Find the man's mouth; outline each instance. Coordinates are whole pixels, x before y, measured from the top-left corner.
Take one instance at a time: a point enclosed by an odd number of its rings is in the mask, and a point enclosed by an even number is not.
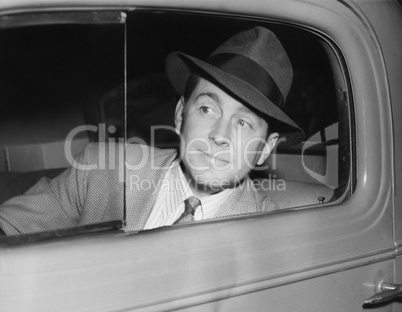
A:
[[[216,163],[217,161],[218,163],[222,162],[226,164],[230,163],[229,162],[229,160],[227,160],[218,156],[218,157],[213,154],[208,153],[203,151],[199,151],[203,154],[210,158],[211,160],[212,161]]]

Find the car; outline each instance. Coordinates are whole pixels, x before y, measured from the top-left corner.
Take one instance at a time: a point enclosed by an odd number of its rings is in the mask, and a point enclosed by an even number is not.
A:
[[[340,1],[252,0],[241,2],[222,0],[207,1],[67,0],[2,0],[0,6],[0,204],[27,191],[40,179],[52,179],[71,166],[88,143],[107,144],[148,144],[162,149],[177,148],[180,142],[173,125],[174,108],[178,99],[164,72],[165,59],[172,51],[180,51],[202,58],[207,57],[219,43],[240,31],[258,25],[272,30],[281,41],[293,64],[294,80],[287,102],[287,112],[304,131],[307,139],[295,146],[279,144],[266,163],[252,173],[254,183],[264,189],[279,207],[276,211],[219,218],[149,230],[129,231],[126,227],[129,210],[123,197],[125,215],[102,222],[49,231],[0,237],[0,305],[2,311],[314,311],[402,311],[402,189],[402,112],[402,40],[402,4],[400,0],[344,0]]]

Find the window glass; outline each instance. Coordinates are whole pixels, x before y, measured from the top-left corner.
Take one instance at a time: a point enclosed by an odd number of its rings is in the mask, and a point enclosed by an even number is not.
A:
[[[65,13],[22,15],[3,17],[0,32],[0,177],[0,201],[3,213],[13,205],[20,213],[3,216],[5,224],[21,223],[21,234],[41,229],[40,225],[36,226],[38,215],[23,212],[18,206],[27,203],[34,211],[46,206],[43,214],[47,224],[44,229],[49,230],[79,225],[80,221],[70,212],[71,222],[53,214],[55,209],[65,210],[67,203],[78,201],[84,190],[78,186],[78,179],[85,179],[86,174],[76,174],[75,179],[69,169],[83,152],[87,144],[105,140],[105,132],[109,130],[102,124],[101,107],[101,99],[105,92],[113,86],[122,84],[124,80],[124,25],[121,20],[120,13],[95,12]],[[61,174],[68,185],[46,182]],[[74,187],[74,178],[77,184],[75,190],[76,196],[58,193],[65,189]],[[27,195],[17,202],[6,203],[9,199],[24,193],[30,189]],[[123,106],[116,109],[115,118],[123,119]],[[82,165],[103,165],[93,158],[91,163]],[[118,194],[121,204],[124,194]],[[32,188],[43,177],[47,178]],[[107,221],[119,218],[111,216]],[[48,198],[40,200],[40,195]]]
[[[185,14],[181,13],[136,11],[128,18],[128,73],[127,132],[133,146],[138,142],[158,148],[147,151],[157,153],[151,157],[158,158],[159,149],[179,149],[180,137],[177,133],[180,129],[175,129],[175,108],[182,94],[173,89],[165,72],[166,58],[172,51],[180,51],[204,61],[223,42],[239,32],[257,26],[265,27],[275,34],[288,54],[293,67],[293,82],[287,98],[285,111],[304,131],[305,139],[297,145],[288,146],[279,140],[270,157],[261,165],[252,170],[249,175],[255,185],[278,209],[325,204],[336,200],[343,195],[349,178],[350,163],[349,158],[349,130],[348,113],[344,104],[348,102],[347,85],[340,69],[342,59],[336,49],[327,39],[304,29],[284,24],[201,14]],[[177,197],[181,198],[180,192],[174,195],[164,195],[161,189],[178,189],[168,181],[170,171],[159,169],[157,165],[153,164],[158,177],[146,178],[139,176],[128,168],[127,192],[138,191],[153,194],[152,202],[157,203],[164,199],[176,203]],[[214,153],[223,149],[211,143],[212,130],[199,135]],[[187,176],[188,170],[181,154],[176,156],[181,170],[190,182],[196,178]],[[166,221],[167,208],[161,208],[160,218]],[[135,230],[141,229],[144,223],[137,223],[133,225]],[[145,167],[148,155],[141,154]],[[131,204],[131,198],[126,198],[128,208]],[[216,204],[224,206],[224,198]],[[225,216],[228,214],[217,212],[216,216]],[[209,218],[206,211],[201,219]],[[342,144],[342,156],[340,157],[340,144]],[[341,126],[343,138],[339,137]],[[190,128],[198,126],[196,121]],[[343,163],[339,166],[340,158]]]
[[[350,157],[349,104],[348,82],[344,74],[341,55],[329,39],[297,26],[269,21],[259,21],[214,15],[138,10],[126,14],[121,14],[91,13],[26,15],[3,20],[0,32],[0,150],[0,221],[5,233],[13,223],[29,228],[25,233],[38,232],[32,224],[63,224],[43,228],[44,236],[27,235],[26,240],[69,235],[119,228],[125,222],[127,231],[150,229],[178,222],[187,205],[182,201],[192,195],[199,200],[193,218],[198,220],[329,204],[342,200],[347,193],[351,169]],[[262,115],[259,109],[242,99],[235,88],[222,85],[213,74],[206,73],[187,59],[184,63],[195,76],[192,92],[185,98],[172,84],[172,76],[166,73],[166,59],[172,52],[179,51],[204,62],[218,46],[234,35],[258,26],[270,30],[279,41],[291,62],[293,77],[283,110],[306,135],[302,141],[290,146],[284,138],[283,126],[271,116]],[[231,180],[216,173],[208,176],[208,189],[198,189],[193,183],[197,179],[183,159],[193,151],[207,153],[197,143],[194,150],[186,150],[189,138],[195,138],[211,148],[208,157],[211,166],[213,154],[226,155],[213,161],[219,168],[234,166],[240,178]],[[256,158],[246,158],[248,169],[231,161],[235,154],[248,155],[245,151],[252,145],[236,143],[239,137],[251,140],[263,136],[264,140],[258,147],[267,146],[270,156],[257,162]],[[35,220],[18,207],[11,217],[3,213],[10,200],[20,195],[34,210],[46,207],[45,219]],[[71,174],[72,157],[85,167]],[[254,95],[259,76],[250,75]],[[52,201],[42,202],[43,193],[50,194]],[[61,208],[62,214],[53,214],[56,206]],[[268,131],[262,132],[266,124]]]

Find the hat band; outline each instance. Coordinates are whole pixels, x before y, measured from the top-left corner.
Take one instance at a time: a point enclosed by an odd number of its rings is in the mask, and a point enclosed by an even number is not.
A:
[[[284,98],[279,88],[269,73],[260,65],[247,57],[237,54],[223,53],[225,54],[217,54],[212,56],[208,59],[208,63],[246,82],[262,93],[266,97],[279,108],[282,108],[284,103]]]

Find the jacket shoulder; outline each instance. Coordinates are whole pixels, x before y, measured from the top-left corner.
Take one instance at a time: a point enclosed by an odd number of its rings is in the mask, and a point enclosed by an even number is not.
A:
[[[78,165],[79,169],[110,169],[121,168],[125,165],[129,168],[136,168],[148,164],[153,164],[159,167],[165,164],[170,164],[172,160],[177,157],[177,151],[174,149],[161,149],[146,145],[138,144],[129,144],[109,142],[101,142],[97,143],[88,143],[82,154],[74,160],[74,164]]]

